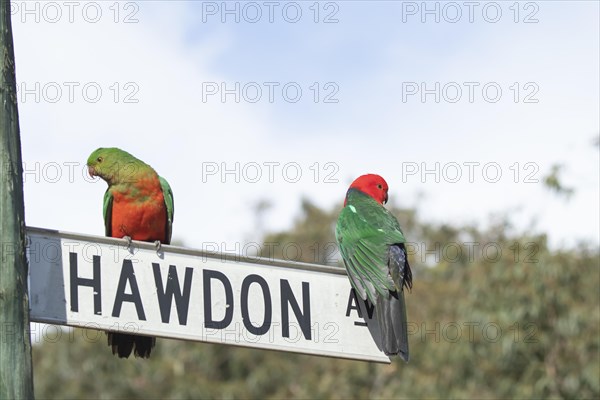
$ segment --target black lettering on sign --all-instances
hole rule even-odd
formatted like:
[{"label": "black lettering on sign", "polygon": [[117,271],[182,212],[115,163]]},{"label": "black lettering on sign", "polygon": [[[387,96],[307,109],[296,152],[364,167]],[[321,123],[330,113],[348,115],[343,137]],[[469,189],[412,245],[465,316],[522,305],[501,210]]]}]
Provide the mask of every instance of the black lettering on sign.
[{"label": "black lettering on sign", "polygon": [[[244,325],[249,332],[255,335],[262,335],[269,331],[271,325],[272,315],[272,306],[269,288],[267,282],[259,275],[252,274],[246,277],[242,283],[241,292],[241,312]],[[248,304],[249,288],[252,283],[258,283],[262,290],[264,306],[264,316],[262,325],[258,326],[259,327],[254,326],[250,320]]]},{"label": "black lettering on sign", "polygon": [[302,293],[303,307],[301,312],[299,305],[287,280],[281,279],[280,283],[281,295],[282,328],[283,337],[290,337],[289,320],[289,309],[288,305],[291,305],[294,313],[306,340],[311,340],[311,323],[309,282],[302,282]]},{"label": "black lettering on sign", "polygon": [[367,299],[368,300],[364,300],[363,303],[365,306],[367,313],[368,318],[371,319],[373,318],[374,310],[374,304],[373,304]]},{"label": "black lettering on sign", "polygon": [[[203,274],[204,320],[205,328],[224,329],[231,323],[233,316],[233,293],[231,284],[228,278],[222,273],[218,271],[204,269]],[[222,283],[225,290],[226,301],[225,317],[220,321],[213,321],[212,316],[211,279],[219,280]]]},{"label": "black lettering on sign", "polygon": [[100,256],[94,255],[93,258],[93,272],[92,279],[82,278],[78,276],[78,260],[77,253],[69,252],[70,274],[70,291],[71,311],[75,312],[79,312],[78,301],[78,290],[79,286],[85,286],[92,287],[94,292],[94,314],[101,315],[102,311],[101,302],[101,286],[100,263]]},{"label": "black lettering on sign", "polygon": [[359,318],[362,318],[362,312],[358,303],[358,301],[356,293],[354,289],[351,289],[350,292],[346,314],[347,317],[349,317],[352,310],[356,310]]},{"label": "black lettering on sign", "polygon": [[[362,310],[359,304],[358,297],[354,289],[352,288],[349,295],[348,304],[346,314],[347,317],[349,317],[352,310],[356,310],[359,318],[363,318]],[[374,305],[368,300],[361,300],[366,309],[368,318],[371,319],[373,318],[374,309]],[[355,321],[353,325],[362,326],[367,326],[367,323],[363,321]]]},{"label": "black lettering on sign", "polygon": [[182,293],[178,277],[176,265],[170,265],[167,278],[166,288],[164,287],[159,263],[152,263],[154,276],[162,322],[169,324],[173,297],[175,300],[179,323],[181,325],[186,325],[187,321],[192,281],[193,268],[187,267],[185,271],[184,284],[183,293]]},{"label": "black lettering on sign", "polygon": [[[126,301],[134,303],[139,320],[145,321],[146,319],[137,282],[133,268],[132,261],[126,258],[123,262],[114,305],[112,313],[112,317],[120,317],[122,303]],[[128,281],[131,290],[131,294],[126,294],[125,290]]]}]

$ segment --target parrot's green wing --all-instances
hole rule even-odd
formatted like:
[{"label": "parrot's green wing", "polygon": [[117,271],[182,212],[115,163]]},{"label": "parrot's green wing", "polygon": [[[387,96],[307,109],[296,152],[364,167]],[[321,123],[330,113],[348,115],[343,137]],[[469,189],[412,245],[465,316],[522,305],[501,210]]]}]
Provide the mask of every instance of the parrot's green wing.
[{"label": "parrot's green wing", "polygon": [[107,189],[104,195],[103,204],[103,214],[105,226],[105,235],[110,237],[112,234],[112,214],[113,196],[109,189]]},{"label": "parrot's green wing", "polygon": [[389,245],[404,243],[405,239],[396,218],[381,205],[370,197],[356,190],[351,190],[348,195],[347,204],[340,214],[336,228],[336,238],[353,287],[363,299],[369,298],[374,305],[378,294],[388,298],[389,291],[401,290],[401,286],[398,288],[391,276],[388,264],[389,258]]},{"label": "parrot's green wing", "polygon": [[172,228],[174,217],[174,199],[172,190],[168,182],[164,178],[159,176],[159,179],[163,194],[167,211],[167,231],[166,236],[168,239],[167,245],[171,242],[172,232]]}]

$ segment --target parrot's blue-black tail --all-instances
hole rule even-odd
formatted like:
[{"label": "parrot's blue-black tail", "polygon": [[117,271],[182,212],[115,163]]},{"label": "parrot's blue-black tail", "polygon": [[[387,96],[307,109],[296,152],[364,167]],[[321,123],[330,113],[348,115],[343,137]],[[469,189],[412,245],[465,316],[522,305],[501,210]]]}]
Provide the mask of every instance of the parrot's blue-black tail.
[{"label": "parrot's blue-black tail", "polygon": [[404,291],[398,292],[390,292],[387,299],[382,296],[378,296],[376,308],[377,318],[381,331],[382,340],[381,344],[383,352],[387,355],[399,355],[404,361],[408,362],[409,358],[406,306],[404,298]]},{"label": "parrot's blue-black tail", "polygon": [[117,355],[121,358],[128,358],[133,350],[135,357],[149,358],[152,349],[155,345],[156,339],[155,337],[135,335],[111,332],[107,332],[108,338],[108,344],[112,349],[112,353]]}]

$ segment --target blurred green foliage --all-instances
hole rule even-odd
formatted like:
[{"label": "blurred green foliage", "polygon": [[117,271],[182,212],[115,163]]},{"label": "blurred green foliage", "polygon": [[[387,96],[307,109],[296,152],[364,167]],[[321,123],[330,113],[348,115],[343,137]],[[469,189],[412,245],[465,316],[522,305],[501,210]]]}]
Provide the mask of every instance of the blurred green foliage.
[{"label": "blurred green foliage", "polygon": [[[544,235],[514,232],[508,221],[502,220],[485,229],[469,226],[432,225],[421,222],[415,210],[392,208],[410,241],[410,258],[414,273],[414,288],[407,296],[411,354],[409,364],[396,360],[387,365],[219,345],[160,339],[150,360],[121,360],[114,357],[106,345],[105,333],[79,329],[63,333],[59,340],[44,340],[33,347],[36,398],[380,398],[600,398],[599,326],[600,322],[599,294],[600,278],[599,249],[588,244],[569,249],[550,250]],[[267,234],[263,242],[279,244],[264,247],[263,256],[290,258],[291,253],[300,261],[338,264],[333,229],[340,207],[325,211],[305,200],[299,215],[290,231]],[[294,251],[282,252],[288,243],[294,243]]]},{"label": "blurred green foliage", "polygon": [[568,200],[574,193],[574,188],[567,187],[561,182],[560,175],[561,171],[564,169],[564,165],[560,164],[553,164],[551,168],[550,172],[545,176],[543,181],[546,188],[552,191],[557,194],[562,195]]}]

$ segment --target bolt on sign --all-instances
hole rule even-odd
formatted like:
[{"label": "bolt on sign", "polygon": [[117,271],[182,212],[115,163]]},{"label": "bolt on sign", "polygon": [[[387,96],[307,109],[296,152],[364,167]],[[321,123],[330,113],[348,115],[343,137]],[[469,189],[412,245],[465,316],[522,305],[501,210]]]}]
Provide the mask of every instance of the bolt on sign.
[{"label": "bolt on sign", "polygon": [[188,340],[378,362],[389,363],[389,358],[379,349],[380,331],[371,305],[360,300],[352,290],[344,269],[318,265],[220,253],[212,253],[165,245],[157,252],[154,244],[134,241],[129,249],[118,239],[61,232],[37,228],[27,228],[31,321],[38,322]]}]

